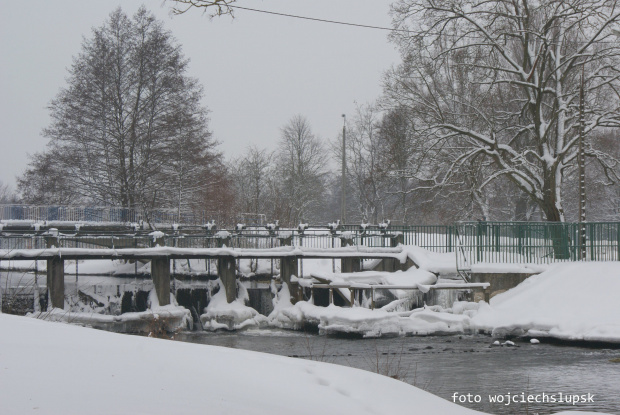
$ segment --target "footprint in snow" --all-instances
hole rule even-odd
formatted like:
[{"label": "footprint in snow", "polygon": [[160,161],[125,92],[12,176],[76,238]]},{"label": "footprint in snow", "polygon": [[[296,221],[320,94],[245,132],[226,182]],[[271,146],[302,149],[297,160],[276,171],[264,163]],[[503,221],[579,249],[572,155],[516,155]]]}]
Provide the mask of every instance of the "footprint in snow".
[{"label": "footprint in snow", "polygon": [[330,383],[327,379],[321,378],[317,378],[317,383],[320,385],[325,386],[329,386],[330,384]]},{"label": "footprint in snow", "polygon": [[336,391],[342,395],[345,396],[349,397],[351,395],[349,391],[345,389],[341,388],[336,388]]}]

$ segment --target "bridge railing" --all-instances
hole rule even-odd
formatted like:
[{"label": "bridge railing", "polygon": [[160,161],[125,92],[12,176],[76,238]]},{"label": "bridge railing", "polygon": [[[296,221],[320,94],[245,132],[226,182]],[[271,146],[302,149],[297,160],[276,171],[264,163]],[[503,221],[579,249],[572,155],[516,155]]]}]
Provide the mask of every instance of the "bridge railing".
[{"label": "bridge railing", "polygon": [[[240,232],[235,230],[223,230],[216,232],[206,233],[204,229],[194,228],[187,230],[179,230],[163,233],[163,240],[149,235],[149,231],[119,231],[115,232],[105,231],[61,231],[52,239],[48,228],[26,234],[3,230],[0,235],[0,249],[42,249],[51,245],[67,248],[133,248],[148,247],[158,243],[166,246],[186,248],[211,248],[219,246],[223,243],[232,248],[260,249],[277,247],[285,245],[326,249],[342,247],[345,243],[343,239],[351,240],[354,246],[381,247],[392,247],[394,237],[401,233],[406,244],[416,244],[427,249],[442,252],[448,251],[454,247],[454,242],[448,239],[453,234],[447,233],[431,234],[427,228],[400,228],[396,230],[374,230],[356,231],[340,230],[333,232],[326,227],[301,230],[295,229],[281,229],[275,232],[270,232],[264,228],[245,229]],[[228,237],[225,242],[220,241],[222,233]]]},{"label": "bridge railing", "polygon": [[[600,222],[584,223],[586,237],[584,246],[579,242],[579,223],[525,222],[460,222],[453,226],[393,226],[386,229],[378,226],[362,229],[358,226],[345,226],[337,231],[332,231],[325,226],[305,229],[281,229],[270,233],[267,229],[259,227],[237,230],[222,231],[230,236],[227,245],[234,248],[271,248],[287,244],[324,249],[343,246],[342,238],[351,239],[354,245],[373,247],[386,247],[392,245],[392,236],[401,234],[405,245],[415,245],[436,252],[456,252],[457,268],[466,269],[477,263],[545,263],[582,260],[582,252],[586,252],[583,260],[594,261],[620,261],[620,222]],[[63,247],[92,248],[108,247],[123,248],[152,246],[154,238],[145,231],[111,233],[107,232],[83,234],[77,231],[72,233],[60,233],[54,244]],[[209,233],[199,226],[191,229],[166,232],[163,243],[167,246],[191,248],[205,248],[218,246],[218,232]],[[0,233],[0,249],[43,249],[49,244],[47,232],[34,232],[29,235],[11,234],[5,230]]]}]

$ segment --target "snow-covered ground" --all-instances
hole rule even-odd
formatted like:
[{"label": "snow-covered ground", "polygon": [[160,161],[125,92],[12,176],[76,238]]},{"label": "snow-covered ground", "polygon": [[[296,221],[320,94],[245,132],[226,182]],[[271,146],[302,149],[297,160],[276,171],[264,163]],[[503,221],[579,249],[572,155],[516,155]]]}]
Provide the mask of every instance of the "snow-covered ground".
[{"label": "snow-covered ground", "polygon": [[481,413],[457,405],[403,382],[371,372],[319,362],[226,348],[117,334],[64,324],[0,314],[0,391],[0,413],[13,414],[37,413],[42,414],[203,414],[207,413],[236,415],[257,414],[338,414],[342,413],[369,414],[432,414],[461,415]]},{"label": "snow-covered ground", "polygon": [[458,406],[400,381],[365,371],[318,362],[232,349],[116,334],[62,324],[0,314],[0,389],[2,393],[0,412],[8,414],[38,413],[43,414],[206,414],[295,414],[346,413],[386,414],[404,413],[437,414],[474,414],[478,412]]},{"label": "snow-covered ground", "polygon": [[471,319],[476,327],[492,332],[497,335],[525,335],[535,337],[551,337],[569,340],[601,341],[620,342],[620,302],[617,297],[620,292],[620,262],[581,262],[552,265],[547,271],[527,279],[516,287],[492,298],[489,306],[483,306]]}]

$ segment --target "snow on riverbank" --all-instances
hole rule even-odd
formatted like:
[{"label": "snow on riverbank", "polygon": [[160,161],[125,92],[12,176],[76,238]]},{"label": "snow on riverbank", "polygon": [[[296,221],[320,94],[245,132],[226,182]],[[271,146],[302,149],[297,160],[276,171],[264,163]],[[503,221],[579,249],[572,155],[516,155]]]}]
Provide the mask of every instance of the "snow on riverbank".
[{"label": "snow on riverbank", "polygon": [[170,305],[160,306],[155,290],[153,289],[149,293],[148,302],[149,310],[140,312],[129,312],[118,315],[114,315],[91,312],[80,312],[70,311],[68,306],[66,309],[54,308],[44,311],[37,311],[26,315],[30,318],[55,322],[61,322],[87,326],[94,328],[118,332],[145,333],[155,330],[163,330],[167,332],[172,332],[193,327],[193,321],[190,311],[183,307],[178,305],[174,296],[170,295]]},{"label": "snow on riverbank", "polygon": [[279,314],[270,316],[270,321],[281,327],[297,328],[305,321],[316,323],[323,333],[341,332],[356,333],[366,336],[397,335],[417,335],[469,333],[483,331],[499,337],[512,336],[551,337],[568,340],[620,342],[620,302],[617,297],[620,290],[620,264],[616,262],[569,263],[552,265],[547,271],[531,277],[516,287],[492,298],[490,304],[483,303],[455,302],[453,308],[427,307],[406,312],[389,312],[383,309],[373,311],[363,308],[317,307],[305,301],[275,311]]},{"label": "snow on riverbank", "polygon": [[14,414],[35,412],[41,414],[171,414],[291,414],[349,413],[392,414],[397,413],[463,415],[480,413],[454,404],[405,383],[370,372],[318,362],[225,348],[116,334],[68,325],[0,314],[0,389],[3,397],[0,401],[0,412]]},{"label": "snow on riverbank", "polygon": [[475,326],[499,336],[525,335],[535,337],[551,337],[568,340],[620,342],[620,302],[617,297],[620,292],[620,264],[616,262],[597,262],[559,264],[551,266],[548,271],[531,277],[516,287],[492,298],[490,307],[482,307],[472,320]]}]

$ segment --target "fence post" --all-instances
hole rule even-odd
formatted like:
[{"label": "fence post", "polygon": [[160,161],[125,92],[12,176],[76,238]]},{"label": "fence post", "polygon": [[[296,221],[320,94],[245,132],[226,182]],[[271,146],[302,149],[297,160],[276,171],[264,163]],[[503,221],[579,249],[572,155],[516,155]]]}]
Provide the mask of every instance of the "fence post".
[{"label": "fence post", "polygon": [[616,247],[617,255],[616,260],[619,261],[620,261],[620,227],[618,222],[615,223],[616,229]]},{"label": "fence post", "polygon": [[[595,240],[594,223],[587,223],[586,226],[590,227],[589,231],[590,239],[589,237],[590,243],[590,252],[591,250],[590,260],[593,261],[597,260],[597,258],[595,258],[595,248],[594,244]],[[586,240],[586,244],[587,246],[587,242]],[[585,257],[584,260],[586,259]]]},{"label": "fence post", "polygon": [[482,262],[482,222],[478,221],[478,225],[476,227],[476,258],[478,262]]}]

